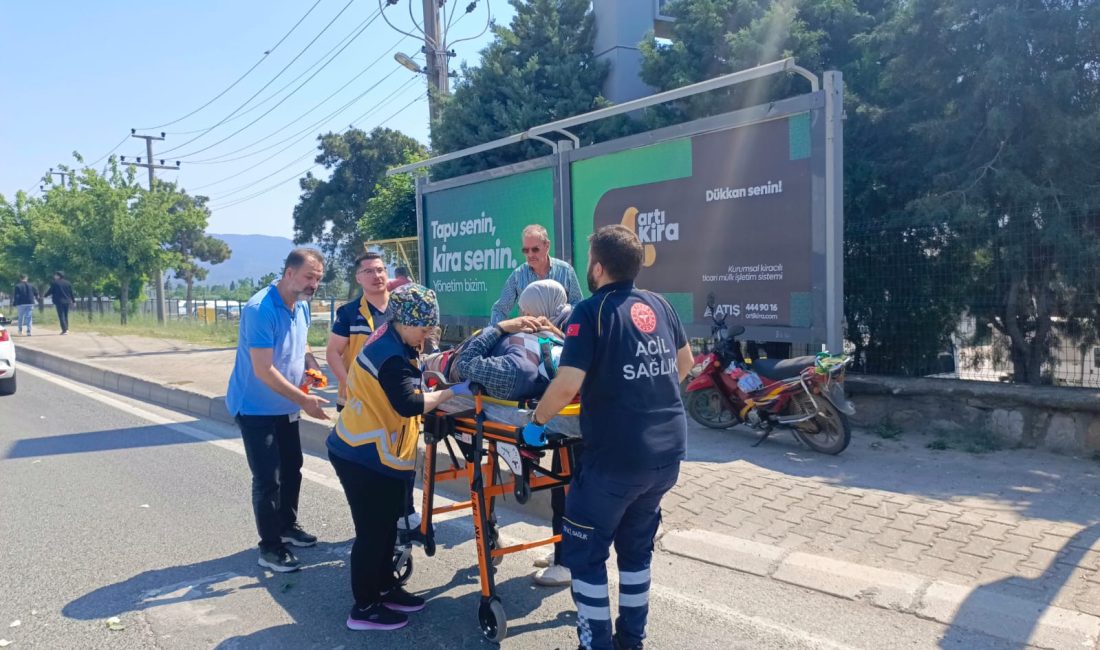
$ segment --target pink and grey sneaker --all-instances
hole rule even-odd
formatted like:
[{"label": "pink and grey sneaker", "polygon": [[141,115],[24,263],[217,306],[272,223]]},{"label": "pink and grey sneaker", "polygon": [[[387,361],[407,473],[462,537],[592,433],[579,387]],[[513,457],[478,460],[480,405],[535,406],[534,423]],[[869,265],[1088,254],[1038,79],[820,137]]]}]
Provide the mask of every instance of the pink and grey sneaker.
[{"label": "pink and grey sneaker", "polygon": [[346,623],[348,629],[359,631],[384,631],[400,629],[408,624],[408,618],[405,614],[391,610],[380,602],[361,608],[354,606],[349,614]]},{"label": "pink and grey sneaker", "polygon": [[381,601],[385,607],[396,612],[407,613],[414,613],[422,610],[426,607],[426,602],[424,598],[410,594],[401,587],[398,586],[382,595]]}]

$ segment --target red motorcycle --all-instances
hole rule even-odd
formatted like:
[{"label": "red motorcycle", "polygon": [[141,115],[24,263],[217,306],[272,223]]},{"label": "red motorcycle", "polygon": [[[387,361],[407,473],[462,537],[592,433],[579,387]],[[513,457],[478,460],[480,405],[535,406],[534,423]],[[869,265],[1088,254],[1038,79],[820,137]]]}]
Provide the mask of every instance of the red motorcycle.
[{"label": "red motorcycle", "polygon": [[844,396],[843,384],[846,367],[852,362],[849,356],[832,356],[827,353],[790,359],[746,359],[737,337],[745,332],[744,326],[726,327],[724,314],[720,317],[712,315],[712,351],[696,358],[697,362],[686,380],[685,405],[692,418],[704,426],[717,429],[727,429],[742,423],[762,433],[754,446],[760,445],[778,427],[789,428],[798,439],[815,451],[833,455],[841,453],[849,444],[851,434],[847,415],[855,414],[854,407]]}]

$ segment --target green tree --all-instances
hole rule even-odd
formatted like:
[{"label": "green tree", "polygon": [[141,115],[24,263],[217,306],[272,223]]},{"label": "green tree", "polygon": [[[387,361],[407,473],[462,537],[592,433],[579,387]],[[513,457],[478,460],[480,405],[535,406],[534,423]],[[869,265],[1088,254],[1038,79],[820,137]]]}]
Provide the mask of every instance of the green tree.
[{"label": "green tree", "polygon": [[397,131],[379,127],[368,134],[358,129],[350,129],[342,133],[329,133],[319,137],[319,154],[315,161],[331,171],[329,180],[322,180],[309,173],[300,182],[302,194],[293,212],[296,244],[316,242],[330,259],[345,266],[361,247],[358,224],[364,213],[373,188],[384,178],[386,170],[413,155],[425,155],[424,147],[414,139]]},{"label": "green tree", "polygon": [[[357,225],[359,237],[362,241],[417,236],[415,183],[411,174],[398,174],[385,177],[376,184],[366,204],[364,213]],[[405,164],[425,159],[424,155],[410,153],[400,164]]]},{"label": "green tree", "polygon": [[906,125],[915,167],[923,167],[927,188],[908,204],[913,219],[940,228],[947,243],[965,250],[969,264],[960,267],[952,279],[967,286],[967,311],[1007,337],[1016,382],[1042,383],[1056,337],[1056,318],[1070,324],[1064,330],[1088,332],[1079,322],[1096,319],[1100,286],[1094,263],[1100,247],[1100,167],[1093,162],[1100,143],[1100,4],[1027,0],[1009,4],[993,0],[913,0],[875,34],[883,69],[883,103],[887,119]]},{"label": "green tree", "polygon": [[173,267],[175,277],[183,281],[186,287],[185,300],[187,314],[192,314],[193,292],[194,281],[204,281],[209,269],[200,263],[217,264],[228,260],[232,252],[226,242],[205,234],[211,212],[207,206],[208,197],[202,196],[191,196],[182,191],[178,191],[175,203],[169,210],[175,231],[169,244],[168,250],[176,254],[176,262]]},{"label": "green tree", "polygon": [[[443,154],[517,133],[538,125],[591,111],[606,104],[600,93],[609,67],[596,59],[593,52],[595,26],[589,0],[509,0],[516,13],[509,27],[493,25],[494,40],[482,53],[478,67],[462,66],[461,79],[444,105],[439,122],[432,129],[433,150]],[[528,141],[443,165],[436,170],[439,176],[450,176],[508,164],[550,153],[546,144]],[[585,143],[623,133],[629,128],[625,119],[611,119],[575,130]]]}]

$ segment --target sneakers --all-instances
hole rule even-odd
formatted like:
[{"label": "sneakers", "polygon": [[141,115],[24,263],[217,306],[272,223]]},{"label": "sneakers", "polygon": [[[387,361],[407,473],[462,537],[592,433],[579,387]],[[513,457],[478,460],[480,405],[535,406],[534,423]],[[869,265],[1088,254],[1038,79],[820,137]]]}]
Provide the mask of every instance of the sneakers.
[{"label": "sneakers", "polygon": [[644,650],[642,643],[634,646],[627,646],[623,645],[617,633],[612,638],[614,650]]},{"label": "sneakers", "polygon": [[285,573],[296,571],[300,569],[300,561],[285,547],[274,550],[261,550],[260,555],[257,562],[259,566],[269,569],[276,572]]},{"label": "sneakers", "polygon": [[401,586],[397,586],[382,596],[381,602],[387,608],[396,612],[409,613],[419,612],[425,608],[426,602],[424,598],[411,594],[404,590]]},{"label": "sneakers", "polygon": [[351,630],[362,631],[378,630],[382,631],[399,629],[405,627],[409,621],[407,615],[391,610],[379,602],[364,608],[353,607],[346,621],[347,628]]},{"label": "sneakers", "polygon": [[551,566],[555,564],[555,555],[553,551],[551,551],[545,555],[534,560],[533,565],[538,568],[543,568]]},{"label": "sneakers", "polygon": [[557,587],[566,586],[571,584],[571,573],[569,569],[560,565],[551,565],[536,572],[533,577],[534,582],[540,586],[553,587]]},{"label": "sneakers", "polygon": [[318,541],[316,536],[307,533],[297,524],[293,524],[295,525],[281,534],[281,540],[283,543],[290,544],[296,547],[309,547],[315,545]]}]

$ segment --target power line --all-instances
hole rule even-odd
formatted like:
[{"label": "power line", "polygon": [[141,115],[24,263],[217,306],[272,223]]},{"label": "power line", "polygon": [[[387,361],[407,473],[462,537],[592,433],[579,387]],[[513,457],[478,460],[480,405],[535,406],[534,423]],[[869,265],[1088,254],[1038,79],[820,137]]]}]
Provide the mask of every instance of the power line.
[{"label": "power line", "polygon": [[329,65],[333,61],[363,33],[377,17],[377,13],[375,18],[362,28],[358,34],[338,51],[323,65],[292,91],[281,99],[274,105],[258,117],[247,124],[241,127],[229,135],[214,143],[186,154],[177,154],[182,159],[206,151],[234,137],[267,116],[298,91],[307,84]]},{"label": "power line", "polygon": [[[274,172],[220,195],[213,199],[215,201],[220,201],[232,195],[248,189],[308,157],[312,155],[316,155],[317,147],[310,147],[305,153]],[[389,98],[373,107],[365,113],[354,120],[354,122],[358,122],[385,106],[391,100]],[[349,127],[341,131],[341,135],[345,133],[353,127]],[[217,183],[212,183],[202,187],[207,187]],[[391,93],[391,98],[396,94],[398,93]],[[251,168],[259,167],[259,163]],[[405,88],[409,85],[405,83]]]},{"label": "power line", "polygon": [[[225,209],[246,202],[263,195],[293,180],[300,179],[303,175],[317,167],[317,162],[292,176],[251,195],[230,202],[219,206],[211,206],[211,210],[218,209]],[[409,108],[416,103],[426,99],[423,95],[416,98],[411,102],[400,109],[380,124],[384,124]]]},{"label": "power line", "polygon": [[[224,124],[240,119],[265,105],[318,66],[333,52],[357,34],[358,30],[372,18],[368,17],[358,24],[343,37],[331,48],[295,77],[278,89],[245,110],[224,121]],[[184,135],[189,135],[212,129],[215,125],[186,131],[169,132],[169,134]]]},{"label": "power line", "polygon": [[141,127],[140,130],[156,130],[179,122],[197,113],[210,105],[223,96],[248,76],[252,72],[273,52],[291,35],[323,0],[317,0],[299,19],[288,32],[285,33],[275,45],[270,48],[247,70],[227,87],[203,105],[181,117],[157,126]]},{"label": "power line", "polygon": [[130,139],[130,135],[127,134],[109,151],[94,162],[87,166],[94,167],[102,161],[107,158],[116,151],[126,142]]},{"label": "power line", "polygon": [[[295,145],[302,140],[314,135],[313,127],[302,130],[306,132],[285,147],[255,164],[248,167],[236,173],[216,181],[192,188],[196,190],[214,186],[240,176],[261,166],[265,163],[275,158]],[[373,112],[385,106],[397,95],[415,82],[416,78],[411,78],[378,103],[366,114],[357,118],[356,122]],[[350,103],[343,108],[345,109],[350,106]],[[316,150],[312,147],[310,153]],[[324,121],[328,120],[327,116]]]},{"label": "power line", "polygon": [[277,79],[307,51],[311,48],[314,43],[326,32],[347,9],[352,5],[355,0],[349,0],[335,17],[326,24],[324,28],[288,63],[270,80],[253,95],[223,119],[202,133],[187,141],[162,153],[167,154],[185,146],[197,140],[201,137],[226,121],[246,106]]},{"label": "power line", "polygon": [[[234,150],[200,161],[187,161],[192,162],[214,163],[221,159],[247,150],[296,124],[304,118],[325,104],[371,69],[387,54],[407,39],[403,36],[399,41],[339,88],[302,114],[270,133],[249,144]],[[399,70],[395,69],[380,79],[369,88],[335,113],[330,113],[330,117],[337,114],[364,96]]]}]

